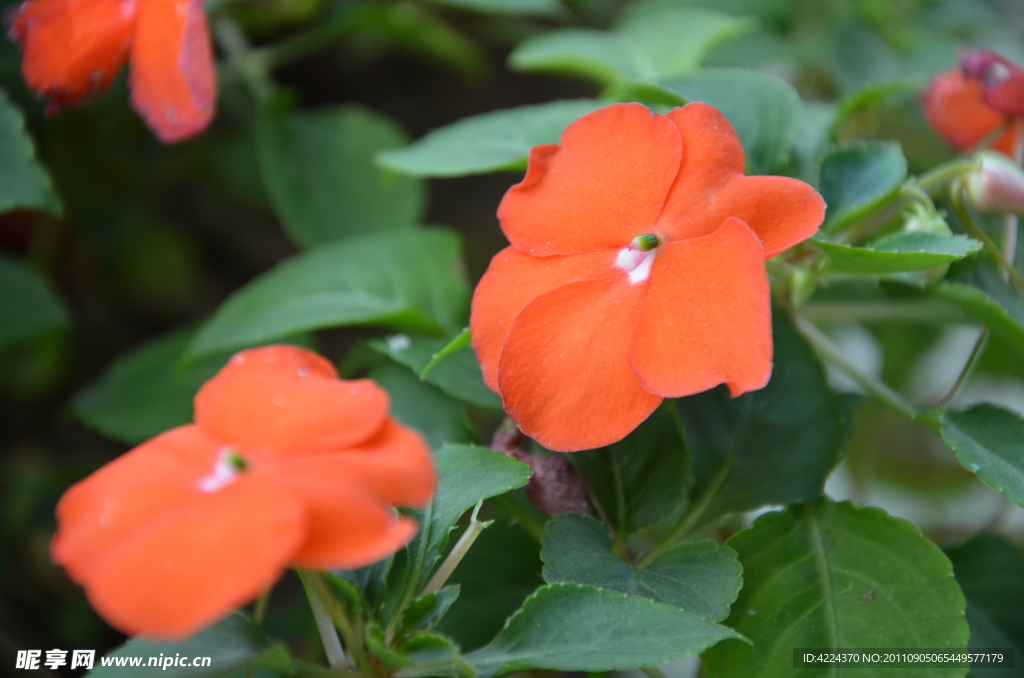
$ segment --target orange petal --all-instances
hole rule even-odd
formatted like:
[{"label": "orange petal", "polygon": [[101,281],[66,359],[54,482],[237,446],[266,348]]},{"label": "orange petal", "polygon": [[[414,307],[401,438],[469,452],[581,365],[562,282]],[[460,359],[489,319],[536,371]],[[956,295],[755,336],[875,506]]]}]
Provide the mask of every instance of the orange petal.
[{"label": "orange petal", "polygon": [[618,441],[639,425],[661,403],[661,398],[645,391],[626,361],[626,349],[649,285],[645,283],[631,284],[626,274],[615,274],[602,279],[569,283],[537,297],[516,317],[501,354],[499,365],[499,383],[506,410],[524,432],[551,450],[574,451],[599,447]]},{"label": "orange petal", "polygon": [[169,510],[114,546],[98,562],[85,583],[90,604],[111,624],[129,635],[140,634],[156,639],[179,640],[220,619],[269,588],[280,577],[306,536],[303,506],[295,497],[260,479],[255,471],[243,474],[227,486]]},{"label": "orange petal", "polygon": [[1006,122],[1005,118],[984,102],[985,87],[978,81],[964,77],[958,69],[938,75],[931,81],[923,96],[924,111],[930,123],[949,145],[958,150],[971,149],[982,142]]},{"label": "orange petal", "polygon": [[671,190],[663,213],[658,223],[657,231],[667,242],[711,235],[728,217],[737,217],[745,221],[762,241],[767,259],[812,236],[824,219],[825,202],[810,185],[795,179],[763,176],[745,177],[743,146],[731,125],[717,109],[702,103],[692,103],[670,112],[668,117],[678,125],[683,141],[684,150],[681,169]]},{"label": "orange petal", "polygon": [[609,250],[566,256],[536,257],[520,252],[511,246],[496,254],[474,293],[470,323],[473,346],[481,363],[484,380],[492,390],[498,392],[498,363],[502,348],[515,318],[527,304],[539,295],[571,282],[604,277],[613,270],[617,250]]},{"label": "orange petal", "polygon": [[203,130],[212,119],[216,101],[216,76],[210,38],[202,0],[144,0],[139,6],[136,34],[131,53],[131,99],[134,106],[161,140],[168,143],[180,141]]},{"label": "orange petal", "polygon": [[106,89],[127,59],[136,22],[136,4],[129,0],[29,0],[10,12],[8,16],[11,38],[22,46],[24,53],[22,72],[28,86],[36,92],[49,97],[51,111],[64,105],[76,103],[89,95]]},{"label": "orange petal", "polygon": [[772,366],[772,342],[770,296],[762,246],[756,234],[741,220],[730,217],[712,235],[663,245],[652,268],[651,287],[628,349],[629,362],[645,389],[665,397],[680,397],[702,392],[725,382],[734,396],[764,387],[770,377]]},{"label": "orange petal", "polygon": [[347,478],[383,501],[396,506],[422,507],[429,503],[436,487],[437,480],[432,453],[420,434],[389,419],[378,434],[366,442],[335,455],[337,464],[345,465]]},{"label": "orange petal", "polygon": [[671,121],[639,104],[612,104],[578,119],[565,130],[559,147],[550,145],[537,147],[531,152],[529,168],[524,181],[508,190],[499,207],[498,214],[502,228],[512,245],[521,251],[538,256],[575,253],[627,246],[635,236],[651,232],[679,166],[681,150],[679,135]]},{"label": "orange petal", "polygon": [[167,432],[135,448],[71,487],[62,497],[57,507],[58,529],[51,546],[53,560],[66,568],[71,578],[78,582],[86,580],[109,549],[164,511],[201,496],[200,480],[212,472],[216,463],[218,443],[195,426],[185,426]]},{"label": "orange petal", "polygon": [[317,354],[293,346],[277,345],[240,352],[212,379],[201,388],[195,399],[195,421],[206,430],[235,446],[247,457],[258,459],[288,453],[336,450],[364,442],[379,431],[386,420],[389,403],[387,393],[370,380],[345,381],[337,379],[333,366]]},{"label": "orange petal", "polygon": [[374,496],[372,489],[363,487],[360,478],[352,477],[348,454],[322,454],[274,463],[265,467],[266,477],[284,491],[300,499],[305,510],[307,530],[303,541],[296,552],[293,561],[296,566],[309,569],[352,569],[369,565],[400,550],[416,534],[417,524],[413,519],[399,517],[391,506]]}]

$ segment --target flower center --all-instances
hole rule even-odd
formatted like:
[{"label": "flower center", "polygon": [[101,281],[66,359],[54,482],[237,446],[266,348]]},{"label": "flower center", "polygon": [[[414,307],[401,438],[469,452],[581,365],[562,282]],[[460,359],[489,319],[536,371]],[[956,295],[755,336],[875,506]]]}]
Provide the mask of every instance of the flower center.
[{"label": "flower center", "polygon": [[234,479],[248,468],[247,462],[233,449],[229,447],[222,447],[217,462],[212,473],[200,480],[199,486],[202,491],[209,493],[214,492],[231,483]]},{"label": "flower center", "polygon": [[627,272],[631,283],[636,284],[645,280],[649,277],[656,250],[661,241],[655,234],[643,234],[635,238],[630,245],[619,252],[616,258],[615,266]]}]

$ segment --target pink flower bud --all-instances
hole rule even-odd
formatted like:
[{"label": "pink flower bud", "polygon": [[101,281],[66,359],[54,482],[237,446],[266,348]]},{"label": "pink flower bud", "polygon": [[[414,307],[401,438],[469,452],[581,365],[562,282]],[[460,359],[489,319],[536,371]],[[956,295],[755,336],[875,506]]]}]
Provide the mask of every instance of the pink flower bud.
[{"label": "pink flower bud", "polygon": [[977,154],[978,166],[964,177],[964,185],[969,201],[983,214],[1002,214],[1011,213],[1024,215],[1024,171],[1017,165],[1001,154],[992,152],[982,152]]}]

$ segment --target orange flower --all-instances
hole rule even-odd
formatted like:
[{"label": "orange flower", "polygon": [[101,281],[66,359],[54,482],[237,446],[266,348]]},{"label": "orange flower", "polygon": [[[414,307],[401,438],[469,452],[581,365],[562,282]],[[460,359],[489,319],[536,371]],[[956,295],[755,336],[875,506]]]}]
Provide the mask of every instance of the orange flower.
[{"label": "orange flower", "polygon": [[1012,156],[1020,134],[1010,123],[1012,117],[1024,114],[1024,72],[992,53],[968,50],[962,57],[962,68],[942,73],[933,78],[923,96],[924,111],[930,123],[943,137],[949,145],[958,151],[972,150],[986,141],[991,141],[993,149]]},{"label": "orange flower", "polygon": [[734,396],[764,387],[772,370],[772,345],[769,289],[764,261],[812,235],[824,218],[824,201],[808,184],[785,177],[746,177],[743,147],[728,121],[712,106],[695,102],[661,116],[638,104],[615,104],[582,117],[567,127],[560,144],[533,147],[526,176],[506,194],[497,213],[511,246],[496,255],[474,294],[471,324],[473,340],[488,386],[501,394],[506,409],[523,431],[552,450],[573,451],[603,446],[619,440],[641,423],[665,397],[687,396],[726,382]]},{"label": "orange flower", "polygon": [[273,346],[241,352],[195,396],[195,424],[173,429],[133,449],[69,489],[57,506],[58,531],[52,543],[52,555],[85,590],[93,607],[113,625],[127,633],[174,639],[188,636],[266,591],[289,565],[311,569],[362,567],[396,552],[417,532],[415,520],[396,516],[392,505],[420,506],[429,501],[436,483],[430,454],[420,436],[388,417],[389,396],[371,380],[339,381],[332,365],[316,354],[291,346]]},{"label": "orange flower", "polygon": [[48,113],[106,89],[126,61],[131,61],[132,104],[162,141],[170,143],[182,140],[203,130],[213,117],[216,95],[216,78],[208,27],[201,0],[28,0],[7,14],[11,38],[24,48],[23,75],[30,88],[49,98]]}]

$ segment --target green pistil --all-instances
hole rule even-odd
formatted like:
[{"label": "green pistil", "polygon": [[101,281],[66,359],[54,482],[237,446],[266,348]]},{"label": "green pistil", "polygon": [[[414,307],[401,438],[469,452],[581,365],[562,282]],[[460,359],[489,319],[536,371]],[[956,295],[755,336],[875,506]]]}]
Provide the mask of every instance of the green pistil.
[{"label": "green pistil", "polygon": [[632,243],[633,249],[640,251],[649,251],[655,249],[660,243],[659,238],[653,234],[643,234],[635,238]]},{"label": "green pistil", "polygon": [[236,452],[232,450],[225,453],[224,458],[231,466],[234,469],[238,471],[245,471],[247,468],[247,464],[243,457],[242,457]]}]

